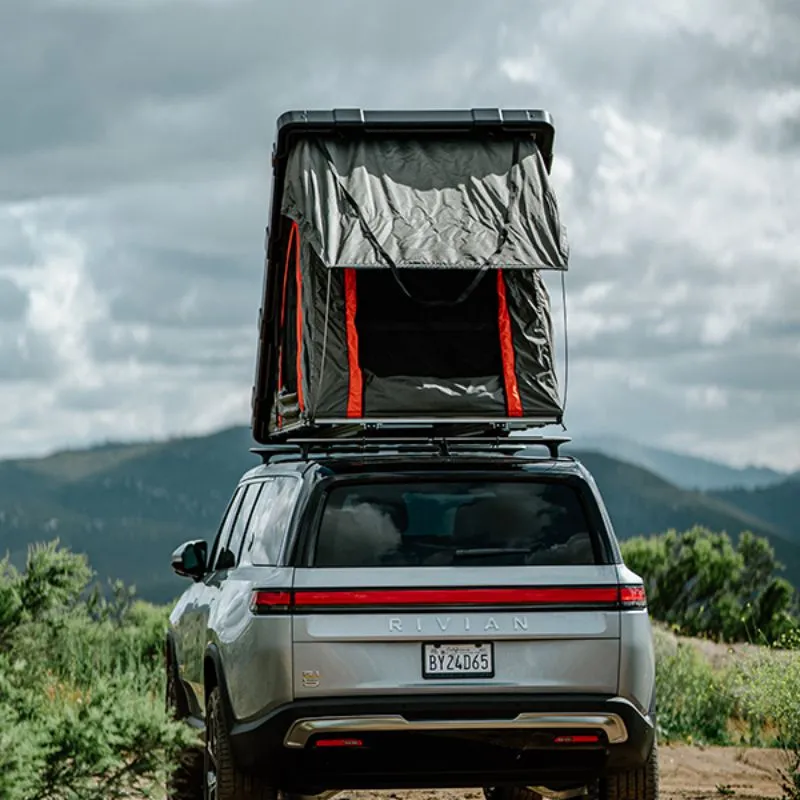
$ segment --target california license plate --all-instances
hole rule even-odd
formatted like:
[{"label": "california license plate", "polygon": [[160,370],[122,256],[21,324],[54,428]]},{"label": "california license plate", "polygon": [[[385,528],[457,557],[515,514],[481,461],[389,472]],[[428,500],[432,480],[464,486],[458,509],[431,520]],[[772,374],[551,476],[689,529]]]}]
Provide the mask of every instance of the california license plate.
[{"label": "california license plate", "polygon": [[429,679],[446,678],[467,678],[494,677],[494,653],[492,643],[463,643],[431,644],[425,643],[423,647],[423,659],[422,672],[423,678]]}]

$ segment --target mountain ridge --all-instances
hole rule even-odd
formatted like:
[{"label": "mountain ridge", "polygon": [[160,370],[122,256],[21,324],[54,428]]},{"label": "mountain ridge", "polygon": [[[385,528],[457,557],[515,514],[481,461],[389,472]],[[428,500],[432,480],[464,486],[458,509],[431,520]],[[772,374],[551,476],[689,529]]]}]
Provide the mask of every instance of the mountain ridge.
[{"label": "mountain ridge", "polygon": [[773,485],[787,479],[788,474],[771,468],[753,465],[736,467],[707,458],[640,443],[622,436],[608,435],[576,435],[571,443],[565,448],[565,453],[574,450],[599,452],[648,469],[660,475],[683,489],[709,491],[743,488],[755,488]]}]

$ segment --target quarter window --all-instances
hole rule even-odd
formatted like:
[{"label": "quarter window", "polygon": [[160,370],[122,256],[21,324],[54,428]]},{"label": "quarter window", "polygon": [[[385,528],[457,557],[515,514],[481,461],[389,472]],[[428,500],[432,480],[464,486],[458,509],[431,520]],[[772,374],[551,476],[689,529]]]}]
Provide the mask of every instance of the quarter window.
[{"label": "quarter window", "polygon": [[286,476],[276,476],[266,481],[251,516],[242,556],[242,563],[263,566],[277,564],[282,545],[287,535],[300,487],[299,479]]}]

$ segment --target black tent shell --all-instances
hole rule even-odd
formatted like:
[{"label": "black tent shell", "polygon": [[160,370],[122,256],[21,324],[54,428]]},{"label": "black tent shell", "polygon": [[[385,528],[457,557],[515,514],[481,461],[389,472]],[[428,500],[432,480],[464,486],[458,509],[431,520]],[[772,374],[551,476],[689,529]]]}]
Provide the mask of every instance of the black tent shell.
[{"label": "black tent shell", "polygon": [[263,443],[304,432],[385,425],[415,428],[444,424],[493,428],[527,428],[561,421],[548,296],[539,271],[567,269],[568,246],[548,177],[552,160],[554,128],[548,112],[486,110],[427,112],[339,111],[289,112],[280,118],[274,152],[271,219],[268,234],[252,422],[254,439]]}]

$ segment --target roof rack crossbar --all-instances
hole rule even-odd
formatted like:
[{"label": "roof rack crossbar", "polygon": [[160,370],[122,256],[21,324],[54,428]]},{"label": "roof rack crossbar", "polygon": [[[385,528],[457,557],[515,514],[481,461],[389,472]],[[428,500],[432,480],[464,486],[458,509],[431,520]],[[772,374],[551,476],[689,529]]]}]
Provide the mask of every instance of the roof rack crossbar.
[{"label": "roof rack crossbar", "polygon": [[559,458],[559,447],[571,441],[571,437],[561,436],[512,437],[440,436],[429,436],[379,437],[360,436],[345,438],[301,438],[285,440],[281,443],[269,444],[251,448],[251,452],[260,456],[266,465],[274,456],[285,454],[299,454],[303,460],[308,460],[312,452],[373,452],[377,451],[418,452],[425,451],[437,453],[443,457],[449,457],[456,450],[494,449],[500,451],[516,451],[537,446],[546,448],[551,459]]}]

